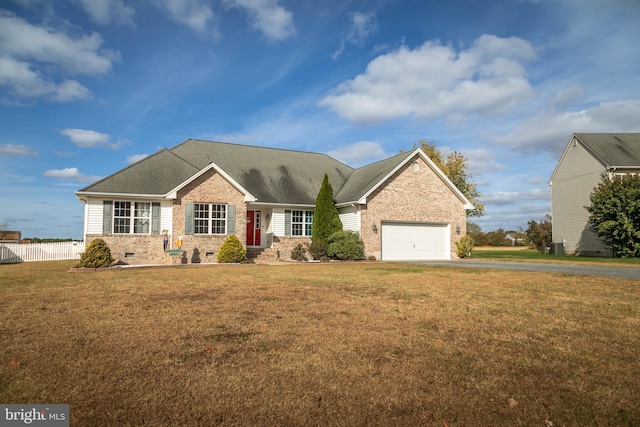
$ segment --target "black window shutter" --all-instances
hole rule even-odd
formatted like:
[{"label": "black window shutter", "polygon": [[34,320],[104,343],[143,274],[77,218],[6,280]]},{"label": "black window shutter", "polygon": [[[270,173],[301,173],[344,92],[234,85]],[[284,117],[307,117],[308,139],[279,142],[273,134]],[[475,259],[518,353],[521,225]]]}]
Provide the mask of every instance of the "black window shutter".
[{"label": "black window shutter", "polygon": [[227,233],[230,234],[235,234],[236,230],[236,209],[235,205],[227,205]]},{"label": "black window shutter", "polygon": [[291,210],[285,210],[285,236],[291,236],[291,226],[292,214]]},{"label": "black window shutter", "polygon": [[194,234],[194,204],[192,203],[187,203],[185,206],[185,221],[184,234],[186,235],[190,235]]},{"label": "black window shutter", "polygon": [[152,213],[151,230],[151,234],[160,234],[160,203],[154,202],[156,203],[152,203],[152,210],[151,215]]},{"label": "black window shutter", "polygon": [[102,234],[112,234],[112,227],[113,205],[113,201],[105,200],[103,203],[103,229]]}]

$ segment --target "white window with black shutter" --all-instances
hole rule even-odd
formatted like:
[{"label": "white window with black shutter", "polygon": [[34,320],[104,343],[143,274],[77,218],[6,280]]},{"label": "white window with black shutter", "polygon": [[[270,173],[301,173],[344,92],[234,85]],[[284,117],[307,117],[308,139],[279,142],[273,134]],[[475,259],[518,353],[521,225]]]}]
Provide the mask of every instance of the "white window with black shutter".
[{"label": "white window with black shutter", "polygon": [[187,235],[218,235],[235,234],[235,206],[233,205],[214,203],[204,203],[199,202],[195,203],[187,203],[185,206],[185,224],[184,233]]}]

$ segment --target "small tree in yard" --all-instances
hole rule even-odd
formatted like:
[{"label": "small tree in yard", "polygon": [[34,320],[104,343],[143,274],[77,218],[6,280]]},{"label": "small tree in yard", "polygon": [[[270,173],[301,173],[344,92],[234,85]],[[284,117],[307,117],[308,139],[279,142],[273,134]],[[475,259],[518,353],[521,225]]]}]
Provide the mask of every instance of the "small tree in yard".
[{"label": "small tree in yard", "polygon": [[534,220],[528,221],[528,228],[526,231],[527,238],[530,243],[536,246],[539,251],[544,251],[546,247],[550,246],[552,241],[552,224],[551,217],[548,213],[539,223]]},{"label": "small tree in yard", "polygon": [[110,249],[107,244],[103,239],[94,239],[82,254],[80,260],[80,266],[86,268],[103,268],[108,267],[114,262]]},{"label": "small tree in yard", "polygon": [[627,258],[640,257],[640,175],[627,175],[619,177],[610,178],[607,174],[603,174],[601,181],[590,196],[591,205],[586,207],[590,214],[589,220],[591,229],[613,253],[614,257]]},{"label": "small tree in yard", "polygon": [[220,247],[219,251],[217,255],[217,263],[238,263],[242,262],[246,260],[246,250],[240,241],[236,236],[232,234],[227,237]]},{"label": "small tree in yard", "polygon": [[326,251],[328,248],[327,244],[330,236],[336,232],[342,230],[342,225],[333,197],[333,190],[326,173],[325,173],[323,181],[316,200],[315,208],[312,225],[312,243],[309,249],[310,254],[316,259],[320,258],[327,255]]}]

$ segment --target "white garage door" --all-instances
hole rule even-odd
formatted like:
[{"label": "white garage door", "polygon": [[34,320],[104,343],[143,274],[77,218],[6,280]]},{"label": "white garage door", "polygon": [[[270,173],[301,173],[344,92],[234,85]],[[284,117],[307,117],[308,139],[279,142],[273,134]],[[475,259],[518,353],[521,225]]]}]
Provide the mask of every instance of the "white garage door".
[{"label": "white garage door", "polygon": [[382,246],[381,255],[382,260],[450,260],[450,234],[448,224],[402,223],[385,223],[383,222],[381,226],[381,242]]}]

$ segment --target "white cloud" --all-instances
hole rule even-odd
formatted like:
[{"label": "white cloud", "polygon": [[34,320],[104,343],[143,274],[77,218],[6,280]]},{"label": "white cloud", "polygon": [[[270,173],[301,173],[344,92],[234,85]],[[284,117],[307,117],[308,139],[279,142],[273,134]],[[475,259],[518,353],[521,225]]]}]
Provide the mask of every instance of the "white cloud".
[{"label": "white cloud", "polygon": [[120,57],[118,52],[101,48],[102,38],[96,33],[72,37],[51,27],[41,27],[35,26],[8,12],[0,11],[0,86],[8,87],[12,95],[21,98],[42,98],[57,102],[67,102],[80,99],[88,99],[92,93],[76,80],[64,79],[57,83],[52,76],[81,74],[88,75],[97,75],[109,72],[114,61],[118,61]]},{"label": "white cloud", "polygon": [[358,45],[362,45],[369,36],[377,31],[377,17],[375,12],[368,12],[366,13],[356,12],[350,14],[351,23],[349,32],[343,40],[341,40],[340,47],[332,56],[335,61],[343,52],[347,43]]},{"label": "white cloud", "polygon": [[124,4],[123,0],[78,0],[93,21],[101,25],[107,25],[112,23],[120,25],[125,25],[134,26],[134,20],[135,12],[133,8]]},{"label": "white cloud", "polygon": [[573,133],[579,133],[640,132],[640,123],[638,119],[640,115],[640,100],[603,102],[592,108],[579,111],[560,111],[553,109],[549,109],[538,115],[520,123],[510,132],[506,134],[490,136],[490,140],[496,144],[508,146],[513,150],[528,153],[546,151],[556,155],[562,152]]},{"label": "white cloud", "polygon": [[368,141],[362,141],[330,151],[329,150],[326,154],[346,164],[353,166],[359,166],[371,163],[378,160],[388,157],[380,143]]},{"label": "white cloud", "polygon": [[78,169],[74,167],[69,168],[48,170],[43,173],[43,176],[53,178],[67,180],[71,180],[81,182],[92,182],[96,181],[101,178],[97,176],[91,176],[80,173]]},{"label": "white cloud", "polygon": [[280,6],[278,0],[224,0],[224,4],[228,7],[239,7],[245,9],[249,16],[250,22],[253,28],[261,32],[268,38],[274,40],[283,40],[295,34],[296,30],[293,20],[293,14],[285,9],[284,7]]},{"label": "white cloud", "polygon": [[144,158],[148,157],[148,154],[144,153],[145,154],[140,154],[130,155],[126,157],[126,162],[130,164],[135,163],[139,161],[144,159]]},{"label": "white cloud", "polygon": [[164,0],[164,5],[173,20],[188,27],[201,36],[206,37],[211,37],[215,39],[220,39],[220,34],[217,28],[214,13],[205,0]]},{"label": "white cloud", "polygon": [[24,145],[2,144],[0,147],[0,156],[37,156],[38,152]]},{"label": "white cloud", "polygon": [[484,35],[475,40],[472,46],[465,50],[457,51],[451,46],[446,46],[437,41],[430,41],[413,50],[403,46],[397,50],[380,56],[369,63],[364,73],[340,85],[334,93],[321,100],[319,105],[330,109],[340,116],[357,123],[374,123],[405,116],[413,116],[426,120],[445,118],[452,120],[460,120],[469,116],[493,116],[515,108],[530,98],[531,88],[526,78],[524,64],[536,58],[536,50],[526,41],[516,37],[502,38],[491,35]]},{"label": "white cloud", "polygon": [[112,143],[110,135],[89,130],[77,129],[64,129],[59,133],[68,137],[72,143],[81,148],[90,148],[99,147],[113,149],[121,148],[123,141],[119,141],[116,143]]},{"label": "white cloud", "polygon": [[468,159],[468,172],[472,175],[498,171],[506,169],[505,166],[495,159],[497,155],[493,150],[484,148],[478,149],[468,149],[462,150],[462,154]]},{"label": "white cloud", "polygon": [[483,195],[482,200],[484,204],[501,205],[507,205],[522,201],[550,201],[551,195],[549,188],[536,188],[525,191],[519,192],[494,192]]}]

